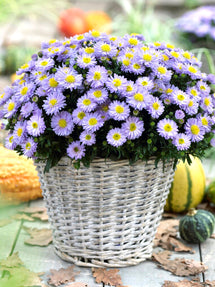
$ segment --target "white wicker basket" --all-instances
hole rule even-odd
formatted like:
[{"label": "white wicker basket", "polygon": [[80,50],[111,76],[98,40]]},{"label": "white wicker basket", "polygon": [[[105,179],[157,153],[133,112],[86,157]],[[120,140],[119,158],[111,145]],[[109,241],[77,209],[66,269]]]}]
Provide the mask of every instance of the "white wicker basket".
[{"label": "white wicker basket", "polygon": [[81,266],[95,266],[118,267],[138,264],[151,256],[153,240],[160,220],[168,193],[174,174],[171,163],[167,164],[164,171],[162,162],[155,168],[153,159],[146,163],[139,161],[133,165],[129,165],[128,161],[115,161],[100,159],[94,160],[89,168],[82,167],[78,170],[74,169],[69,158],[63,157],[57,166],[53,168],[47,173],[43,174],[44,164],[42,163],[36,164],[39,174],[44,197],[48,211],[49,218],[53,232],[53,241],[56,253],[63,259],[74,263]]}]

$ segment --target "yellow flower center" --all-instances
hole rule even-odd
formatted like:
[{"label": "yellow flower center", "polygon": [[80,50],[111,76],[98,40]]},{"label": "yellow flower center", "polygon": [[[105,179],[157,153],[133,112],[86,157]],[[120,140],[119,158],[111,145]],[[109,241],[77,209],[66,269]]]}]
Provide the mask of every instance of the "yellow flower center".
[{"label": "yellow flower center", "polygon": [[86,47],[88,48],[85,48],[85,52],[88,54],[90,54],[94,53],[94,48],[90,47]]},{"label": "yellow flower center", "polygon": [[134,88],[130,85],[129,84],[126,88],[127,93],[128,92],[131,92],[133,89]]},{"label": "yellow flower center", "polygon": [[33,122],[32,125],[32,126],[34,129],[38,128],[38,123],[37,122]]},{"label": "yellow flower center", "polygon": [[99,37],[100,36],[100,32],[96,30],[93,30],[95,31],[91,31],[93,32],[91,33],[93,37]]},{"label": "yellow flower center", "polygon": [[95,118],[91,118],[88,122],[90,126],[93,126],[97,124],[98,122],[99,121]]},{"label": "yellow flower center", "polygon": [[143,81],[140,83],[144,86],[147,86],[148,84],[148,82],[144,80],[145,81]]},{"label": "yellow flower center", "polygon": [[89,57],[83,57],[83,62],[87,64],[89,64],[91,62],[91,58]]},{"label": "yellow flower center", "polygon": [[192,88],[191,93],[193,96],[197,96],[198,94],[196,90],[194,88],[193,90]]},{"label": "yellow flower center", "polygon": [[50,45],[55,43],[57,40],[56,39],[52,39],[48,41],[50,42],[49,43]]},{"label": "yellow flower center", "polygon": [[100,80],[101,78],[101,73],[99,72],[95,72],[94,75],[93,79],[96,80]]},{"label": "yellow flower center", "polygon": [[160,106],[156,101],[154,104],[153,102],[153,106],[152,104],[154,110],[158,110]]},{"label": "yellow flower center", "polygon": [[191,107],[193,106],[193,101],[189,101],[189,102],[188,106]]},{"label": "yellow flower center", "polygon": [[211,105],[210,104],[210,99],[209,98],[205,98],[204,100],[204,104],[207,106]]},{"label": "yellow flower center", "polygon": [[111,41],[116,41],[117,39],[117,37],[115,36],[113,36],[111,37],[110,38]]},{"label": "yellow flower center", "polygon": [[167,95],[168,94],[173,92],[173,89],[168,88],[166,91]]},{"label": "yellow flower center", "polygon": [[129,59],[125,59],[124,58],[123,63],[125,66],[129,66],[130,64],[130,60]]},{"label": "yellow flower center", "polygon": [[5,93],[2,93],[0,97],[0,99],[3,99],[5,95]]},{"label": "yellow flower center", "polygon": [[131,53],[127,53],[126,52],[125,57],[129,59],[133,59],[134,55]]},{"label": "yellow flower center", "polygon": [[174,49],[175,46],[171,44],[168,43],[166,46],[167,48]]},{"label": "yellow flower center", "polygon": [[154,45],[157,47],[161,46],[161,43],[157,42],[154,42]]},{"label": "yellow flower center", "polygon": [[41,81],[47,78],[47,77],[48,76],[44,75],[40,77],[39,78],[40,82]]},{"label": "yellow flower center", "polygon": [[191,129],[192,134],[197,135],[199,134],[200,130],[200,129],[197,125],[193,125],[192,124]]},{"label": "yellow flower center", "polygon": [[102,91],[98,90],[93,93],[93,94],[96,98],[100,98],[102,95]]},{"label": "yellow flower center", "polygon": [[82,111],[78,113],[77,117],[82,120],[85,116],[86,114]]},{"label": "yellow flower center", "polygon": [[144,54],[143,57],[144,60],[148,62],[150,62],[152,59],[152,55],[148,54]]},{"label": "yellow flower center", "polygon": [[202,120],[201,121],[204,126],[208,126],[208,120],[206,118],[202,118]]},{"label": "yellow flower center", "polygon": [[200,88],[202,90],[206,90],[206,87],[203,85],[201,85]]},{"label": "yellow flower center", "polygon": [[12,111],[15,107],[15,103],[14,102],[10,102],[8,105],[8,109],[7,107],[8,112]]},{"label": "yellow flower center", "polygon": [[124,107],[123,107],[119,105],[117,105],[115,109],[116,112],[120,114],[124,112]]},{"label": "yellow flower center", "polygon": [[111,49],[110,45],[106,44],[102,44],[104,45],[101,45],[101,50],[104,52],[110,52],[111,50]]},{"label": "yellow flower center", "polygon": [[75,77],[72,75],[68,75],[67,77],[66,75],[65,81],[68,83],[74,83],[75,81]]},{"label": "yellow flower center", "polygon": [[137,128],[135,123],[131,123],[130,126],[129,130],[131,131],[131,132],[136,130],[136,128]]},{"label": "yellow flower center", "polygon": [[84,98],[83,103],[85,106],[89,106],[91,104],[91,100],[89,99],[85,99]]},{"label": "yellow flower center", "polygon": [[74,44],[72,45],[70,45],[71,50],[72,49],[75,49],[76,47],[76,45]]},{"label": "yellow flower center", "polygon": [[157,68],[157,71],[161,74],[166,74],[166,68],[161,66]]},{"label": "yellow flower center", "polygon": [[191,56],[189,52],[184,52],[182,55],[187,59],[191,59]]},{"label": "yellow flower center", "polygon": [[113,139],[116,141],[120,140],[121,136],[119,133],[115,133],[114,135],[113,133]]},{"label": "yellow flower center", "polygon": [[138,44],[138,40],[135,38],[130,38],[128,42],[129,42],[129,44],[136,46]]},{"label": "yellow flower center", "polygon": [[189,72],[194,73],[194,74],[197,73],[197,69],[195,67],[191,66],[188,68]]},{"label": "yellow flower center", "polygon": [[84,35],[78,35],[77,38],[77,40],[81,40],[84,39]]},{"label": "yellow flower center", "polygon": [[178,58],[179,57],[179,53],[174,51],[172,51],[171,54],[173,57]]},{"label": "yellow flower center", "polygon": [[136,101],[143,102],[144,98],[143,94],[139,93],[136,93],[134,96],[134,98]]},{"label": "yellow flower center", "polygon": [[48,61],[44,61],[46,60],[42,61],[41,64],[40,62],[41,66],[45,66],[48,65]]},{"label": "yellow flower center", "polygon": [[103,105],[105,106],[102,106],[102,111],[107,112],[109,109],[107,105]]},{"label": "yellow flower center", "polygon": [[13,136],[9,137],[9,142],[12,143],[13,141]]},{"label": "yellow flower center", "polygon": [[57,100],[55,99],[51,99],[49,102],[49,103],[51,106],[55,106],[57,104]]},{"label": "yellow flower center", "polygon": [[140,48],[144,51],[150,50],[149,49],[149,47],[143,46]]},{"label": "yellow flower center", "polygon": [[87,140],[91,140],[91,134],[90,136],[89,134],[85,136],[86,141]]},{"label": "yellow flower center", "polygon": [[166,61],[170,60],[168,59],[170,58],[166,55],[161,55],[163,56],[163,60]]},{"label": "yellow flower center", "polygon": [[21,69],[25,69],[29,67],[29,65],[27,63],[23,65],[22,64]]},{"label": "yellow flower center", "polygon": [[26,143],[25,147],[28,151],[29,150],[31,149],[31,144],[28,142],[29,143]]},{"label": "yellow flower center", "polygon": [[23,96],[27,94],[28,88],[29,87],[23,87],[20,92],[21,95]]},{"label": "yellow flower center", "polygon": [[178,141],[179,144],[184,144],[185,142],[186,141],[182,138],[181,137]]},{"label": "yellow flower center", "polygon": [[113,83],[115,87],[117,87],[121,86],[122,82],[120,79],[114,79],[112,83]]},{"label": "yellow flower center", "polygon": [[164,126],[164,130],[167,132],[171,132],[173,129],[171,125],[169,124],[165,124]]},{"label": "yellow flower center", "polygon": [[65,119],[60,119],[58,122],[59,127],[64,128],[67,126],[67,123]]},{"label": "yellow flower center", "polygon": [[134,63],[133,66],[133,68],[137,70],[141,68],[141,67],[138,63]]},{"label": "yellow flower center", "polygon": [[17,133],[18,137],[22,137],[21,136],[23,132],[23,129],[22,128],[18,128]]},{"label": "yellow flower center", "polygon": [[184,101],[185,100],[185,96],[183,94],[179,94],[178,93],[177,98],[179,101]]},{"label": "yellow flower center", "polygon": [[53,78],[51,78],[50,80],[49,78],[49,83],[50,87],[52,87],[53,88],[58,86],[58,82]]}]

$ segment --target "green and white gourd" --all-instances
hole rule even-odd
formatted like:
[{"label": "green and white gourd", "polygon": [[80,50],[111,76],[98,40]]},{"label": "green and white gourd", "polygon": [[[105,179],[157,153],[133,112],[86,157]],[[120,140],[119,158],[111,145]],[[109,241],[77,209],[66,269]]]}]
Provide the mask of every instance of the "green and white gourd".
[{"label": "green and white gourd", "polygon": [[215,217],[214,216],[211,212],[204,210],[198,209],[200,210],[190,209],[188,213],[183,217],[180,220],[179,227],[179,231],[181,238],[188,242],[193,243],[198,243],[203,242],[208,238],[210,237],[214,230],[215,221]]}]

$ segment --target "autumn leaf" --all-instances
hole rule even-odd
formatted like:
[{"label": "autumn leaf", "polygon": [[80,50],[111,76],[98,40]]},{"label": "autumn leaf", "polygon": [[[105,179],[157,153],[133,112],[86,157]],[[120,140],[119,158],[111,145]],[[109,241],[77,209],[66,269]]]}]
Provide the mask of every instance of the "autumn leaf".
[{"label": "autumn leaf", "polygon": [[163,218],[177,218],[177,214],[164,212],[162,215]]},{"label": "autumn leaf", "polygon": [[47,209],[44,207],[27,207],[25,208],[20,210],[19,212],[28,213],[26,214],[31,214],[31,217],[39,219],[43,221],[47,221],[48,220]]},{"label": "autumn leaf", "polygon": [[177,239],[172,237],[169,237],[169,241],[171,246],[172,246],[174,251],[179,252],[188,252],[195,253],[195,252],[192,248],[187,246],[183,243]]},{"label": "autumn leaf", "polygon": [[[81,272],[77,271],[74,271],[74,265],[72,266],[67,267],[69,268],[62,268],[58,270],[50,269],[51,275],[50,274],[49,279],[48,283],[54,285],[54,286],[58,286],[62,284],[66,283],[70,281],[74,281],[75,280],[75,276],[79,274]],[[77,285],[76,287],[78,287]]]},{"label": "autumn leaf", "polygon": [[169,271],[178,276],[185,276],[196,275],[207,270],[207,268],[203,263],[188,259],[181,258],[177,258],[173,260],[169,259],[171,253],[168,251],[162,251],[164,252],[154,253],[152,254],[152,258],[159,263],[159,266],[164,269]]},{"label": "autumn leaf", "polygon": [[10,268],[17,267],[23,265],[23,263],[21,259],[20,260],[18,252],[16,252],[9,256],[5,259],[1,260],[0,263],[1,269],[5,270],[4,269],[6,266],[6,268]]},{"label": "autumn leaf", "polygon": [[34,218],[40,219],[42,221],[48,221],[48,214],[45,212],[41,213],[34,213],[30,215]]},{"label": "autumn leaf", "polygon": [[118,274],[119,270],[120,269],[112,269],[108,270],[105,268],[92,268],[93,275],[94,279],[95,277],[96,283],[103,283],[111,286],[122,287],[127,287],[122,285],[123,284],[121,278],[122,277]]},{"label": "autumn leaf", "polygon": [[75,282],[68,285],[63,286],[65,287],[90,287],[87,283],[79,282]]},{"label": "autumn leaf", "polygon": [[17,220],[34,221],[35,220],[31,217],[25,214],[16,214],[14,215],[10,218]]},{"label": "autumn leaf", "polygon": [[192,281],[190,281],[186,279],[178,282],[169,281],[165,281],[163,285],[161,286],[164,287],[205,287],[205,285],[201,284],[203,283]]},{"label": "autumn leaf", "polygon": [[29,239],[25,240],[25,243],[30,245],[45,246],[49,245],[52,241],[52,232],[50,229],[46,228],[41,229],[33,228],[28,228],[24,226],[23,229],[31,236]]}]

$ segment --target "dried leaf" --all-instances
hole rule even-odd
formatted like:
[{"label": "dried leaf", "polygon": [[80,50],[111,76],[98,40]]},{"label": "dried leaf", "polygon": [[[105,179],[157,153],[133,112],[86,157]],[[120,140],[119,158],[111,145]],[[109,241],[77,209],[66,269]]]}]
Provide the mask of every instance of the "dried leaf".
[{"label": "dried leaf", "polygon": [[157,254],[153,252],[152,256],[159,264],[160,267],[164,269],[169,271],[178,276],[185,276],[196,275],[207,270],[207,268],[203,263],[188,259],[181,258],[177,258],[173,260],[170,260],[169,257],[171,253],[168,251],[164,251]]},{"label": "dried leaf", "polygon": [[211,281],[207,280],[205,282],[206,286],[204,287],[208,286],[206,287],[215,287],[215,280]]},{"label": "dried leaf", "polygon": [[102,283],[113,286],[120,287],[127,287],[122,285],[123,284],[121,278],[122,277],[118,274],[119,270],[120,269],[112,269],[108,270],[105,268],[92,268],[93,276],[96,280],[96,283]]},{"label": "dried leaf", "polygon": [[75,280],[75,276],[79,274],[81,272],[77,271],[74,271],[74,265],[72,266],[70,266],[67,268],[66,269],[62,268],[58,270],[51,269],[50,271],[51,273],[48,283],[54,285],[54,286],[58,286],[62,284],[66,283],[70,281],[74,281]]},{"label": "dried leaf", "polygon": [[24,230],[31,236],[30,239],[25,240],[25,243],[30,245],[45,246],[49,245],[52,241],[52,232],[50,229],[46,228],[41,229],[33,228],[28,228],[24,226]]},{"label": "dried leaf", "polygon": [[164,287],[203,287],[206,285],[203,285],[204,283],[203,284],[199,282],[191,281],[190,281],[186,279],[178,282],[169,281],[165,281],[163,285],[161,286]]},{"label": "dried leaf", "polygon": [[30,214],[35,213],[42,213],[46,212],[46,208],[44,207],[26,207],[24,208],[19,210],[19,212],[28,213]]},{"label": "dried leaf", "polygon": [[1,270],[2,269],[4,270],[5,267],[9,268],[18,267],[22,265],[23,265],[23,263],[21,259],[19,258],[19,254],[20,253],[16,252],[14,253],[10,256],[7,257],[7,259],[4,259],[0,261]]},{"label": "dried leaf", "polygon": [[63,286],[65,287],[90,287],[87,283],[79,282],[75,282],[68,285]]},{"label": "dried leaf", "polygon": [[160,239],[164,234],[168,234],[169,236],[173,236],[173,237],[177,235],[177,231],[176,226],[177,228],[179,224],[179,220],[177,219],[170,219],[168,220],[162,220],[159,225],[157,229],[156,236],[156,238]]},{"label": "dried leaf", "polygon": [[162,214],[162,217],[165,218],[177,218],[177,214],[171,213],[166,213],[166,212]]},{"label": "dried leaf", "polygon": [[169,237],[169,241],[171,245],[172,246],[174,247],[174,251],[179,252],[188,252],[195,253],[195,252],[192,248],[187,246],[183,243],[175,238],[171,237]]},{"label": "dried leaf", "polygon": [[17,220],[34,221],[35,220],[31,217],[25,214],[16,214],[14,215],[10,218]]},{"label": "dried leaf", "polygon": [[10,219],[3,219],[1,220],[0,221],[0,227],[2,227],[11,223],[13,221]]},{"label": "dried leaf", "polygon": [[45,212],[41,213],[34,213],[30,215],[34,218],[40,219],[42,221],[48,221],[48,214]]}]

